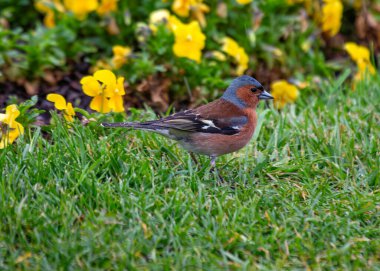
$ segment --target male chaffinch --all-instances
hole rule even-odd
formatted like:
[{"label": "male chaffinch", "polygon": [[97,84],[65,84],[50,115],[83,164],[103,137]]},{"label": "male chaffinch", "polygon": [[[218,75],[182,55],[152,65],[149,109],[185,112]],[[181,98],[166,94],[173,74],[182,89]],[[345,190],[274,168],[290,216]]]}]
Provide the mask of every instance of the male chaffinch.
[{"label": "male chaffinch", "polygon": [[257,122],[256,107],[260,100],[274,99],[263,87],[257,80],[247,75],[243,75],[233,80],[221,98],[200,107],[176,113],[161,119],[143,122],[102,123],[102,127],[129,127],[142,130],[151,131],[177,141],[182,147],[191,152],[210,156],[211,160],[211,172],[215,166],[215,161],[218,156],[234,152],[244,147],[250,140],[254,132]]}]

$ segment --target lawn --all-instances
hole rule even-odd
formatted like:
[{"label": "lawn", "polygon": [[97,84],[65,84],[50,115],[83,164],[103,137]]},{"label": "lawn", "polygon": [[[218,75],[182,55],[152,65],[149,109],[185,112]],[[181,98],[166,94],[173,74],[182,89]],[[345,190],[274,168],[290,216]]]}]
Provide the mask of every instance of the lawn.
[{"label": "lawn", "polygon": [[[0,186],[0,270],[237,270],[380,270],[380,156],[380,89],[378,77],[369,82],[357,85],[353,91],[343,76],[323,88],[323,95],[308,95],[296,106],[292,105],[279,112],[269,104],[261,104],[258,109],[259,123],[251,143],[239,152],[224,156],[217,161],[220,172],[228,182],[217,186],[215,175],[209,173],[209,158],[199,157],[202,166],[195,165],[188,153],[172,142],[158,135],[123,129],[103,129],[95,122],[83,126],[78,119],[69,128],[56,113],[51,113],[56,124],[47,135],[42,128],[33,128],[28,141],[22,136],[18,142],[0,152],[1,181]],[[153,119],[156,115],[150,110],[133,110],[127,120]]]},{"label": "lawn", "polygon": [[[120,0],[2,0],[0,7],[0,270],[291,270],[380,270],[380,0],[361,1],[353,0],[217,0],[144,0],[140,1]],[[257,109],[258,123],[251,142],[240,151],[217,158],[218,172],[210,172],[211,164],[208,157],[197,156],[198,163],[174,142],[157,134],[121,128],[101,128],[101,122],[113,122],[150,120],[218,99],[234,79],[243,75],[255,77],[275,99],[260,103]],[[224,177],[225,182],[219,182],[218,173]]]}]

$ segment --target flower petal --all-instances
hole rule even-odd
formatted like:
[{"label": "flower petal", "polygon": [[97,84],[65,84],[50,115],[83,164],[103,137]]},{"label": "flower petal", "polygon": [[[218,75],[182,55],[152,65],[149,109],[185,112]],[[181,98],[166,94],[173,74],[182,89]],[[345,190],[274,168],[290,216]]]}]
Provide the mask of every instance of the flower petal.
[{"label": "flower petal", "polygon": [[356,44],[352,42],[347,42],[346,44],[345,42],[344,48],[348,53],[352,59],[356,62],[363,60],[370,62],[370,53],[368,49],[368,48]]},{"label": "flower petal", "polygon": [[7,131],[2,136],[2,138],[0,144],[0,149],[2,149],[8,145],[8,144],[12,144],[17,138],[20,135],[24,133],[24,127],[19,123],[15,121],[13,121],[12,126],[9,126]]},{"label": "flower petal", "polygon": [[66,113],[71,116],[75,116],[75,112],[72,106],[72,103],[68,103],[67,106]]},{"label": "flower petal", "polygon": [[295,102],[299,95],[299,91],[295,85],[291,84],[284,80],[280,80],[273,82],[271,85],[271,93],[274,98],[274,106],[277,108],[283,108],[287,103],[291,103]]},{"label": "flower petal", "polygon": [[126,56],[130,55],[131,51],[130,47],[125,47],[118,45],[117,45],[112,48],[112,49],[114,56],[128,57]]},{"label": "flower petal", "polygon": [[16,105],[14,104],[11,105],[7,106],[6,109],[7,120],[3,122],[5,122],[9,124],[17,118],[20,114],[20,113]]},{"label": "flower petal", "polygon": [[118,95],[125,95],[124,82],[124,77],[119,77],[117,80],[117,86],[115,90],[115,94]]},{"label": "flower petal", "polygon": [[73,122],[73,116],[75,116],[75,112],[73,108],[71,103],[69,103],[67,104],[67,108],[64,112],[64,115],[63,115],[65,119],[69,122]]},{"label": "flower petal", "polygon": [[107,97],[111,97],[114,95],[114,91],[116,87],[116,77],[114,73],[108,70],[100,70],[94,73],[94,77],[99,81],[103,83],[105,87],[103,90],[104,96]]},{"label": "flower petal", "polygon": [[75,121],[74,120],[73,116],[66,114],[64,114],[63,117],[64,117],[66,121],[71,122]]},{"label": "flower petal", "polygon": [[112,58],[112,64],[115,69],[118,69],[122,67],[126,62],[126,58],[118,55],[117,55]]},{"label": "flower petal", "polygon": [[11,143],[20,135],[24,134],[24,127],[19,123],[15,121],[14,123],[15,125],[9,133],[9,136]]},{"label": "flower petal", "polygon": [[54,103],[55,108],[59,109],[57,110],[62,110],[67,109],[66,101],[64,97],[62,95],[58,94],[48,94],[47,96],[47,100]]},{"label": "flower petal", "polygon": [[125,111],[123,101],[123,99],[121,95],[116,95],[112,97],[111,97],[109,101],[109,104],[113,111],[116,112],[123,112]]},{"label": "flower petal", "polygon": [[82,85],[83,91],[87,96],[94,97],[99,95],[103,92],[102,91],[101,87],[98,81],[92,76],[86,76],[82,78],[80,82]]},{"label": "flower petal", "polygon": [[111,109],[109,106],[109,102],[107,98],[103,96],[97,96],[93,98],[90,104],[90,108],[98,112],[103,113],[107,113],[111,111]]},{"label": "flower petal", "polygon": [[115,84],[116,80],[116,77],[114,73],[109,70],[99,70],[94,73],[94,78],[99,81],[107,85],[114,84]]}]

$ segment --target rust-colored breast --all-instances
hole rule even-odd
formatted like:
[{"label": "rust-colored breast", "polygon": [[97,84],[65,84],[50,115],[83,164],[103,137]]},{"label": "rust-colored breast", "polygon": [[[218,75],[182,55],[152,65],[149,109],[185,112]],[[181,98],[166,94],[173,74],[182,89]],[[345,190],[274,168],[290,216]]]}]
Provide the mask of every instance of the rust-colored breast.
[{"label": "rust-colored breast", "polygon": [[[207,133],[196,133],[192,134],[190,140],[186,144],[182,144],[185,148],[191,151],[202,154],[213,156],[218,156],[229,153],[234,152],[242,148],[248,144],[254,132],[257,122],[257,118],[255,110],[252,108],[247,108],[245,109],[241,109],[239,116],[245,115],[248,119],[247,124],[242,127],[240,132],[236,134],[232,135],[227,135]],[[230,112],[231,116],[236,116],[235,112]]]}]

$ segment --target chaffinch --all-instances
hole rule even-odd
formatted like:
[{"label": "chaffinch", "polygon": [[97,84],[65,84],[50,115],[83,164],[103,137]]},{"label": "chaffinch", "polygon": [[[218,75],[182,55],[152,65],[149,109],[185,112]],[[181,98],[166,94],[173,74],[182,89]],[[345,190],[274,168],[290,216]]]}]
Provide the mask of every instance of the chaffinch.
[{"label": "chaffinch", "polygon": [[221,98],[200,107],[176,113],[161,119],[143,122],[102,123],[102,127],[127,127],[154,132],[177,141],[182,147],[191,152],[210,156],[211,160],[211,172],[215,167],[215,161],[218,156],[234,152],[244,147],[250,140],[254,132],[257,122],[256,107],[260,100],[274,99],[263,87],[257,80],[249,76],[243,75],[233,80]]}]

